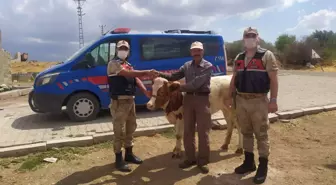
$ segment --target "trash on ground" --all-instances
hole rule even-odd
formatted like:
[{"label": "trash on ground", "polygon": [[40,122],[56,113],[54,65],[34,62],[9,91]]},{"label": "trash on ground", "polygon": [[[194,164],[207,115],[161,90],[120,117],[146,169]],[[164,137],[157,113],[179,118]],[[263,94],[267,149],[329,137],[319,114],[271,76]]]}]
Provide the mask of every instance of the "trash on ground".
[{"label": "trash on ground", "polygon": [[47,162],[54,163],[59,159],[55,158],[51,157],[52,158],[44,158],[43,160]]}]

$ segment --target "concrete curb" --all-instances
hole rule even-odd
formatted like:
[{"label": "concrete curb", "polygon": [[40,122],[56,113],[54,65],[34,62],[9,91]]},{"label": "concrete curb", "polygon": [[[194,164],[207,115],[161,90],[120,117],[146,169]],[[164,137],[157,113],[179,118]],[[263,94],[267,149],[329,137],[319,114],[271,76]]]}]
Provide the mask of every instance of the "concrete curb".
[{"label": "concrete curb", "polygon": [[11,98],[13,98],[26,95],[30,93],[29,92],[33,89],[31,86],[30,88],[18,89],[4,92],[0,93],[0,100],[5,100]]},{"label": "concrete curb", "polygon": [[[0,157],[15,157],[37,152],[42,152],[54,147],[60,147],[71,146],[73,147],[88,146],[99,143],[109,141],[113,139],[113,132],[108,132],[104,133],[100,133],[89,136],[78,137],[58,140],[52,140],[44,142],[24,145],[0,148]],[[336,104],[332,104],[334,105],[329,105],[317,107],[313,107],[300,109],[291,111],[286,111],[273,114],[269,114],[269,120],[272,124],[280,119],[292,119],[300,117],[306,115],[310,115],[319,113],[324,112],[336,110]],[[135,137],[144,136],[148,136],[163,132],[168,130],[174,127],[174,125],[166,124],[165,125],[155,126],[156,127],[141,128],[137,129],[134,135]]]}]

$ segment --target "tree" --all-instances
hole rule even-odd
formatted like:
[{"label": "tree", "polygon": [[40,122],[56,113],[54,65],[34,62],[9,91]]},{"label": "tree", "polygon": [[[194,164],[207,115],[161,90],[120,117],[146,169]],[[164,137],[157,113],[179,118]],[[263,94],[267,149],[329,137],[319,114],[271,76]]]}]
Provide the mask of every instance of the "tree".
[{"label": "tree", "polygon": [[273,43],[269,42],[267,42],[264,40],[260,38],[259,39],[259,43],[260,47],[267,49],[273,52],[277,51],[276,50],[275,45],[274,47]]},{"label": "tree", "polygon": [[296,40],[296,36],[293,35],[283,34],[279,36],[276,41],[275,44],[276,49],[281,52],[284,52],[285,48],[288,47],[288,46],[293,44]]},{"label": "tree", "polygon": [[233,61],[236,56],[236,55],[242,51],[243,51],[243,45],[242,40],[239,40],[235,41],[231,43],[226,43],[226,47],[227,51],[226,53],[227,55],[228,63],[230,66],[232,59]]},{"label": "tree", "polygon": [[[231,43],[226,43],[227,52],[227,56],[228,60],[233,60],[237,55],[238,54],[244,50],[244,47],[243,40],[238,40]],[[263,39],[260,39],[260,43],[259,43],[261,47],[272,51],[272,52],[276,51],[276,49],[273,45],[272,43],[264,41]]]}]

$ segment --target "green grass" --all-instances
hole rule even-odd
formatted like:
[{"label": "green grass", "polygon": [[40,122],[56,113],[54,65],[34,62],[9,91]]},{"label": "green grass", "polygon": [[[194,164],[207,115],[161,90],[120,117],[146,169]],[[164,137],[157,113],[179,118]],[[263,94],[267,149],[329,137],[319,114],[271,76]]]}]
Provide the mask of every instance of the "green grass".
[{"label": "green grass", "polygon": [[169,128],[169,129],[165,131],[160,133],[160,136],[161,134],[164,138],[165,137],[169,139],[172,139],[176,137],[175,134],[175,129],[173,128]]},{"label": "green grass", "polygon": [[54,148],[44,152],[40,152],[32,154],[30,154],[26,156],[11,158],[4,158],[0,159],[0,171],[2,167],[3,168],[10,168],[14,166],[16,167],[19,172],[33,171],[44,165],[48,164],[48,162],[43,161],[44,158],[53,157],[58,159],[58,161],[62,160],[66,161],[70,161],[75,160],[87,154],[103,149],[107,149],[112,148],[112,143],[113,142],[110,141],[106,142],[87,147],[72,147]]}]

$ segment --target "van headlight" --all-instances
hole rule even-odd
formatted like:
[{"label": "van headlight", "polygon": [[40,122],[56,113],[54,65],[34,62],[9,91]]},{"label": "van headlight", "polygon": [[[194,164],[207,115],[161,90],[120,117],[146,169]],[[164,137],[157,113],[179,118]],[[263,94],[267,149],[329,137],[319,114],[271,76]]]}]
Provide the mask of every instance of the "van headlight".
[{"label": "van headlight", "polygon": [[38,78],[36,85],[39,86],[46,85],[54,82],[59,74],[59,72],[57,73],[52,73],[44,75]]}]

